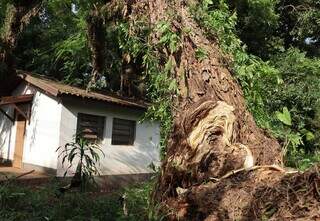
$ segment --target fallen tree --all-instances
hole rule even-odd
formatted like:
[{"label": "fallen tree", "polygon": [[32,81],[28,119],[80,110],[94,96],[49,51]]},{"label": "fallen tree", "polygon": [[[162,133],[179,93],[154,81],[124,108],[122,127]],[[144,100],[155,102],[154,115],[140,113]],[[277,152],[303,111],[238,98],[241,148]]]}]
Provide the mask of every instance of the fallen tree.
[{"label": "fallen tree", "polygon": [[[241,88],[229,69],[216,39],[208,37],[190,13],[189,6],[198,1],[184,1],[146,0],[134,2],[131,6],[132,12],[129,18],[133,21],[144,15],[148,15],[149,26],[154,27],[163,21],[170,22],[171,31],[180,36],[180,46],[175,52],[166,47],[158,48],[156,52],[160,57],[165,57],[172,60],[175,65],[172,76],[177,82],[179,93],[173,100],[173,127],[167,147],[159,178],[153,198],[164,207],[163,211],[169,212],[170,220],[260,220],[264,218],[274,220],[315,219],[320,217],[319,202],[319,192],[320,180],[317,167],[305,173],[295,173],[284,168],[280,144],[256,125],[252,115],[248,112]],[[153,32],[150,41],[155,45],[159,43],[162,33]],[[199,59],[196,52],[200,49],[206,52],[206,56]],[[183,31],[186,27],[190,31]]]}]

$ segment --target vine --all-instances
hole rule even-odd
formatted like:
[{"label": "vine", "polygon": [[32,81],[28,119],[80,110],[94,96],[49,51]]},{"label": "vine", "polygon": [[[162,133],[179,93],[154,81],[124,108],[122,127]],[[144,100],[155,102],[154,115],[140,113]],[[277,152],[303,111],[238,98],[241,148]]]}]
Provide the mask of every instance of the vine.
[{"label": "vine", "polygon": [[[200,26],[204,28],[209,38],[212,38],[218,42],[232,72],[241,85],[245,96],[248,107],[253,114],[258,125],[267,130],[281,141],[284,148],[283,152],[290,161],[291,156],[301,152],[298,148],[304,145],[302,138],[309,139],[313,138],[312,133],[304,128],[296,129],[294,124],[286,125],[279,118],[279,113],[277,110],[270,108],[270,102],[269,98],[275,97],[275,94],[279,94],[278,90],[284,83],[280,70],[268,61],[264,61],[259,57],[249,54],[245,45],[236,34],[237,14],[231,11],[226,1],[222,0],[218,1],[204,0],[200,3],[190,6],[190,10]],[[281,102],[282,106],[278,106],[278,110],[284,108],[287,110],[285,102]],[[204,53],[198,52],[200,58]]]},{"label": "vine", "polygon": [[[161,156],[164,157],[166,152],[165,149],[172,126],[172,97],[179,92],[178,91],[176,83],[172,76],[175,65],[174,59],[170,55],[176,52],[179,47],[180,38],[176,33],[171,30],[170,22],[161,22],[151,29],[147,23],[142,20],[138,21],[135,21],[135,25],[125,22],[118,25],[120,48],[136,62],[140,62],[143,68],[145,77],[147,80],[147,97],[152,103],[144,117],[155,121],[159,121],[161,125],[161,129],[160,133],[161,137],[160,144],[161,152]],[[157,44],[152,44],[151,41],[153,33],[158,33],[160,36]],[[165,48],[168,54],[157,54],[156,49],[160,47]]]}]

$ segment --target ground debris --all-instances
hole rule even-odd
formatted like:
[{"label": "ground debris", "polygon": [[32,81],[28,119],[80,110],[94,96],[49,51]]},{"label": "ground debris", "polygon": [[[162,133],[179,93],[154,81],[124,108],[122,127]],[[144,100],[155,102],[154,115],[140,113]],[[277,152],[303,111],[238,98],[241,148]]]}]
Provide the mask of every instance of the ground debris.
[{"label": "ground debris", "polygon": [[211,181],[190,187],[187,194],[179,195],[179,198],[173,198],[167,201],[167,206],[171,208],[177,216],[171,218],[171,220],[316,220],[320,219],[320,166],[315,166],[303,174],[302,172],[286,174],[282,171],[270,169],[243,171],[218,181]]}]

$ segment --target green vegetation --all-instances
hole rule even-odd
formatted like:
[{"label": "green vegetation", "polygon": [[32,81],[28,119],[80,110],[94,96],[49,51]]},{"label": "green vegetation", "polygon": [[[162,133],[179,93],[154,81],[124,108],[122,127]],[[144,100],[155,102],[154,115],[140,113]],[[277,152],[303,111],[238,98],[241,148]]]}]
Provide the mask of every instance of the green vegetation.
[{"label": "green vegetation", "polygon": [[95,183],[94,176],[100,175],[97,165],[100,163],[100,155],[105,156],[99,145],[81,137],[77,137],[75,142],[68,143],[63,146],[58,148],[57,151],[62,159],[62,165],[68,162],[68,166],[64,174],[64,178],[66,176],[70,168],[74,167],[76,169],[74,177],[80,184],[80,188],[82,192],[90,185]]},{"label": "green vegetation", "polygon": [[[289,1],[285,0],[244,0],[236,1],[216,0],[205,0],[189,7],[201,27],[205,28],[208,37],[216,39],[223,50],[226,62],[240,82],[249,108],[259,126],[267,130],[280,140],[287,154],[288,164],[295,161],[295,157],[313,160],[318,157],[308,158],[318,152],[320,143],[319,120],[319,78],[320,67],[319,54],[319,2],[310,0]],[[122,15],[117,14],[117,10],[123,3],[119,2],[115,7],[103,7],[103,1],[78,1],[59,0],[44,2],[44,9],[40,16],[34,18],[21,37],[15,54],[19,68],[51,76],[67,83],[85,87],[89,83],[92,66],[88,45],[87,24],[89,12],[95,5],[103,11],[99,12],[105,19],[105,30],[103,30],[105,41],[105,66],[104,75],[94,86],[99,89],[116,92],[120,90],[120,76],[124,66],[129,64],[137,73],[132,82],[135,88],[141,88],[144,97],[153,103],[146,117],[161,121],[161,145],[164,156],[167,137],[172,128],[172,96],[178,93],[176,82],[172,78],[176,63],[172,54],[179,50],[182,33],[173,31],[172,21],[168,20],[161,22],[153,27],[149,27],[147,15],[137,17],[133,22]],[[277,112],[281,111],[287,107],[292,119],[291,125],[287,125],[277,118]],[[196,57],[200,60],[207,58],[207,52],[201,48],[196,49]],[[8,1],[1,2],[0,18],[4,18]],[[153,44],[152,39],[155,34],[160,38],[158,44]],[[164,48],[163,53],[154,53],[160,48]],[[189,32],[188,27],[184,27],[181,32]],[[174,12],[168,17],[174,19]]]},{"label": "green vegetation", "polygon": [[[119,24],[119,44],[124,53],[136,62],[141,64],[144,69],[143,74],[147,80],[146,83],[147,89],[146,98],[152,101],[152,105],[149,109],[145,117],[154,120],[161,122],[161,139],[160,143],[162,156],[165,156],[165,149],[167,138],[172,126],[171,106],[172,96],[177,93],[177,87],[175,81],[171,78],[173,69],[175,65],[173,57],[161,55],[154,53],[156,47],[164,46],[170,55],[178,49],[180,37],[175,33],[171,31],[169,22],[163,22],[152,28],[148,27],[142,19],[133,24],[125,23]],[[153,45],[149,40],[152,36],[153,31],[160,35],[159,45]]]},{"label": "green vegetation", "polygon": [[[253,114],[258,125],[267,130],[281,142],[286,156],[286,165],[304,169],[319,161],[319,129],[320,95],[319,91],[320,85],[320,59],[314,55],[308,56],[307,52],[301,52],[302,42],[296,42],[296,47],[285,45],[282,38],[276,34],[276,30],[280,28],[281,22],[279,12],[279,1],[266,0],[260,1],[238,1],[228,5],[226,0],[215,1],[207,0],[200,4],[192,6],[191,11],[201,26],[206,28],[208,36],[217,39],[225,54],[226,59],[241,84],[249,108]],[[307,38],[306,33],[293,31],[304,27],[299,27],[300,23],[296,23],[293,29],[286,38]],[[308,36],[316,35],[314,27]],[[315,24],[313,18],[307,17],[311,19],[310,24]],[[308,44],[309,50],[314,45]]]},{"label": "green vegetation", "polygon": [[[60,184],[56,181],[52,180],[49,185],[34,187],[20,187],[14,184],[6,185],[0,187],[0,216],[2,221],[40,221],[44,220],[49,221],[64,221],[68,220],[73,221],[109,221],[113,220],[120,221],[141,221],[143,220],[158,221],[162,220],[164,216],[160,215],[151,205],[149,199],[150,192],[154,183],[147,183],[134,186],[112,193],[101,193],[97,192],[93,193],[85,192],[87,193],[70,192],[58,198],[56,195],[56,190]],[[128,214],[124,216],[123,206],[120,198],[126,193],[126,202]]]},{"label": "green vegetation", "polygon": [[[203,0],[201,1],[182,1],[188,4],[193,17],[209,39],[214,39],[221,49],[224,65],[229,68],[241,86],[248,106],[255,119],[256,123],[268,133],[278,139],[282,147],[286,165],[304,170],[320,161],[320,0]],[[130,5],[122,11],[123,1],[116,1],[116,5],[110,5],[101,0],[56,0],[43,2],[43,7],[39,15],[34,17],[19,38],[18,44],[12,53],[18,69],[39,73],[75,86],[86,87],[90,81],[94,64],[89,44],[94,41],[88,32],[89,25],[95,26],[98,19],[104,24],[99,26],[105,42],[101,45],[104,57],[101,75],[92,88],[123,95],[122,80],[126,68],[133,70],[129,79],[129,86],[140,92],[128,96],[145,99],[152,103],[144,118],[161,121],[161,153],[165,157],[168,138],[173,125],[173,100],[179,93],[178,85],[174,79],[177,55],[183,43],[183,34],[193,32],[189,27],[176,28],[172,21],[179,21],[174,12],[170,12],[166,19],[151,27],[147,14],[131,14],[136,19],[128,18]],[[80,159],[78,166],[82,192],[68,192],[58,197],[56,191],[60,184],[55,181],[44,187],[25,188],[10,184],[0,185],[0,220],[161,220],[165,217],[158,213],[158,206],[151,203],[150,196],[152,187],[151,183],[133,187],[112,194],[84,192],[85,187],[97,172],[96,165],[99,161],[99,148],[82,139],[61,148],[63,160],[74,166],[76,160]],[[5,0],[0,2],[0,31],[5,32],[4,22],[9,5],[17,1]],[[208,58],[208,51],[194,44],[196,60],[202,61]],[[127,197],[128,216],[124,215],[123,206],[119,200],[124,193]],[[0,77],[6,69],[4,63],[0,63]],[[0,60],[5,47],[0,39]],[[99,17],[89,17],[95,9]]]}]

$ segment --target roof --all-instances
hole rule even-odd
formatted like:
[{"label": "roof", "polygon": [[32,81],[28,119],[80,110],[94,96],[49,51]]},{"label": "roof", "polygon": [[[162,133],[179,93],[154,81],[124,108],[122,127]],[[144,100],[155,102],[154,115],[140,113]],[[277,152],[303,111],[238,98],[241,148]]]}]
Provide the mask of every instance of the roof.
[{"label": "roof", "polygon": [[89,91],[73,86],[69,85],[53,80],[47,78],[47,77],[36,75],[30,73],[24,72],[20,72],[18,75],[20,78],[34,86],[44,91],[48,94],[55,97],[61,97],[65,95],[73,96],[83,98],[95,100],[129,107],[146,109],[149,106],[146,102],[134,100],[129,98],[119,97],[121,96],[107,94],[98,92]]}]

